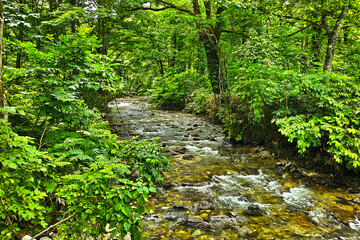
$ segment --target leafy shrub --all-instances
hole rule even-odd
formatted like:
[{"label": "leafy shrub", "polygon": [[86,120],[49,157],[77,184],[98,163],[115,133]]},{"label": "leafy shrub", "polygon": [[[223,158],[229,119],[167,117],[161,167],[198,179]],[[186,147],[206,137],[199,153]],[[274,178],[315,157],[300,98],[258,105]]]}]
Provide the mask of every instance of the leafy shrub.
[{"label": "leafy shrub", "polygon": [[[106,224],[117,229],[112,231],[113,237],[118,233],[123,237],[129,231],[134,239],[140,239],[139,227],[141,214],[147,211],[146,204],[150,193],[156,191],[155,184],[161,180],[161,173],[168,168],[168,160],[160,154],[162,149],[154,142],[142,141],[119,141],[117,137],[109,131],[108,123],[101,120],[101,116],[94,106],[99,107],[106,103],[106,96],[101,103],[101,94],[110,93],[114,75],[108,60],[91,52],[97,45],[95,39],[87,35],[91,29],[86,26],[80,26],[77,33],[66,35],[60,35],[59,39],[52,39],[43,46],[46,51],[39,50],[33,43],[22,42],[22,50],[28,59],[21,69],[7,71],[5,75],[6,83],[15,82],[9,89],[9,102],[18,108],[10,111],[18,115],[9,118],[15,125],[11,128],[10,123],[0,120],[0,218],[1,238],[9,239],[19,230],[31,233],[37,233],[48,225],[57,223],[66,217],[69,221],[62,222],[58,229],[60,236],[64,239],[80,238],[83,234],[97,237],[104,233]],[[19,136],[14,130],[21,132],[32,137]]]},{"label": "leafy shrub", "polygon": [[[360,154],[359,149],[360,143],[359,120],[360,89],[359,84],[352,78],[334,74],[329,75],[323,74],[301,74],[290,71],[262,70],[254,65],[252,69],[246,69],[242,78],[238,79],[232,89],[233,93],[231,97],[224,101],[218,111],[218,115],[224,125],[224,130],[228,133],[229,137],[238,140],[265,142],[267,136],[274,136],[275,127],[272,123],[276,123],[281,133],[287,137],[290,142],[295,142],[300,153],[311,152],[315,149],[321,149],[323,153],[327,153],[338,163],[344,163],[348,169],[358,171],[360,163]],[[263,132],[263,134],[254,134],[254,129],[258,132]]]},{"label": "leafy shrub", "polygon": [[299,106],[291,106],[298,109],[297,114],[279,119],[277,123],[280,128],[281,133],[288,137],[291,142],[295,140],[300,153],[304,153],[312,147],[321,147],[326,151],[331,154],[336,162],[346,164],[348,169],[358,170],[360,165],[360,154],[359,150],[360,142],[360,133],[359,129],[360,125],[360,97],[360,86],[350,78],[333,74],[331,76],[323,75],[303,76],[296,86],[295,83],[291,88],[298,93],[293,99],[301,99],[302,104]]},{"label": "leafy shrub", "polygon": [[54,190],[56,197],[62,199],[66,207],[60,212],[77,213],[74,217],[76,221],[63,224],[61,228],[61,233],[64,237],[69,236],[74,237],[82,234],[96,236],[104,233],[106,224],[110,222],[110,228],[117,227],[112,232],[112,237],[119,233],[123,238],[129,231],[135,239],[140,239],[139,227],[140,223],[140,217],[144,211],[149,212],[145,205],[150,193],[155,191],[155,183],[161,180],[161,172],[168,168],[168,160],[160,154],[161,150],[155,142],[139,141],[125,141],[119,142],[116,135],[111,134],[103,123],[92,126],[89,130],[75,133],[64,134],[61,141],[52,148],[48,150],[53,157],[64,163],[52,169],[53,180],[57,185],[59,190]]},{"label": "leafy shrub", "polygon": [[187,70],[187,71],[162,78],[157,79],[153,85],[150,91],[151,97],[150,102],[155,103],[160,106],[166,107],[185,108],[186,100],[188,96],[194,88],[198,80],[198,77],[196,72],[192,70]]},{"label": "leafy shrub", "polygon": [[186,106],[184,110],[187,112],[190,112],[198,114],[205,113],[206,113],[207,107],[207,99],[208,99],[210,95],[209,91],[203,88],[199,89],[197,89],[192,92],[188,97],[186,101]]},{"label": "leafy shrub", "polygon": [[[45,221],[46,209],[44,205],[44,199],[48,196],[44,190],[40,178],[47,170],[47,163],[49,159],[46,154],[37,150],[31,138],[20,136],[11,129],[8,122],[0,118],[0,202],[1,206],[0,211],[0,236],[4,236],[6,239],[10,239],[13,233],[25,228],[29,224],[33,225],[36,230],[44,227],[48,224]],[[0,109],[2,114],[5,109]],[[10,112],[15,113],[14,109]]]},{"label": "leafy shrub", "polygon": [[[231,95],[222,96],[221,102],[221,106],[217,112],[219,118],[224,125],[224,131],[228,133],[229,138],[239,141],[241,140],[247,142],[264,142],[261,138],[265,137],[265,132],[261,130],[267,131],[272,127],[270,121],[272,117],[272,111],[281,105],[281,86],[278,74],[276,71],[269,69],[265,70],[264,67],[257,64],[255,64],[243,71],[243,75],[233,81],[233,86],[231,90]],[[253,130],[258,131],[261,136],[257,136],[255,140],[250,138],[245,139],[243,138],[245,134],[252,132],[250,135],[254,135]],[[288,78],[289,73],[286,73],[284,79]]]}]

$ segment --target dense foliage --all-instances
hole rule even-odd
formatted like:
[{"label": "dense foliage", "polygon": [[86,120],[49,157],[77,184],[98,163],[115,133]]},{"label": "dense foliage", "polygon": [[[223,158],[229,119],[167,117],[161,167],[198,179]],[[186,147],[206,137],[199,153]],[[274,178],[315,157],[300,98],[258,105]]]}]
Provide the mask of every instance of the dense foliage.
[{"label": "dense foliage", "polygon": [[68,218],[56,229],[62,238],[104,234],[107,222],[114,229],[113,235],[131,233],[135,239],[139,239],[140,215],[146,211],[145,204],[157,181],[161,181],[161,172],[168,168],[168,161],[160,155],[161,150],[155,142],[137,141],[120,141],[109,130],[108,123],[102,119],[109,101],[119,96],[138,94],[149,95],[151,102],[160,106],[183,109],[199,114],[206,113],[214,120],[221,122],[229,138],[247,143],[280,145],[296,148],[306,162],[320,161],[339,168],[346,168],[358,172],[360,168],[360,127],[359,88],[360,42],[358,20],[360,16],[360,3],[356,1],[328,0],[324,1],[290,0],[286,1],[170,0],[85,1],[81,0],[45,1],[0,0],[0,44],[3,51],[0,75],[0,172],[0,238],[9,239],[20,232],[38,233],[51,225]]}]

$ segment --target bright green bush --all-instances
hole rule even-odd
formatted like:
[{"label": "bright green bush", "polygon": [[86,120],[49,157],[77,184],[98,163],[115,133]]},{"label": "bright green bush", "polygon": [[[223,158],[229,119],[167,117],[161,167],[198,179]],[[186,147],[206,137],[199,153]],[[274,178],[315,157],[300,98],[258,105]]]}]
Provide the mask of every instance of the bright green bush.
[{"label": "bright green bush", "polygon": [[[360,142],[360,114],[360,87],[353,79],[333,74],[331,76],[323,75],[305,75],[301,77],[296,85],[288,86],[298,94],[293,96],[290,102],[292,108],[297,109],[297,114],[290,115],[277,120],[277,124],[280,128],[281,133],[288,137],[289,141],[296,141],[300,153],[304,153],[312,147],[319,147],[331,154],[336,162],[345,164],[348,169],[358,170],[360,165],[360,154],[359,150]],[[293,105],[294,102],[302,102],[297,106]]]},{"label": "bright green bush", "polygon": [[154,142],[132,140],[120,142],[117,137],[109,132],[104,124],[100,123],[92,126],[86,131],[65,134],[58,139],[59,143],[48,149],[50,155],[64,163],[52,169],[53,183],[48,186],[58,186],[53,191],[54,196],[64,202],[65,206],[59,212],[68,213],[77,213],[72,219],[76,221],[64,223],[61,228],[61,235],[65,237],[79,237],[83,234],[90,236],[98,236],[104,233],[106,224],[110,222],[110,228],[117,228],[111,232],[113,237],[119,233],[123,238],[129,231],[135,239],[140,239],[139,227],[141,223],[140,217],[147,209],[145,205],[151,192],[155,192],[155,183],[161,180],[161,172],[168,168],[168,160],[160,154],[161,148]]},{"label": "bright green bush", "polygon": [[209,89],[200,88],[193,91],[188,97],[186,101],[186,106],[184,110],[187,112],[189,112],[199,114],[206,113],[207,109],[207,100],[209,99],[210,93]]},{"label": "bright green bush", "polygon": [[[360,117],[360,86],[353,78],[334,74],[329,75],[323,74],[301,74],[291,71],[263,70],[254,65],[252,68],[245,70],[241,78],[237,79],[233,87],[231,97],[224,101],[222,105],[218,110],[218,115],[224,125],[224,130],[228,133],[229,137],[238,140],[244,140],[248,142],[267,142],[267,137],[276,136],[274,122],[279,127],[279,131],[288,138],[289,142],[295,142],[300,153],[308,153],[316,151],[328,154],[327,159],[332,158],[335,162],[346,165],[348,169],[358,171],[360,163],[359,141]],[[256,130],[265,134],[255,134]]]},{"label": "bright green bush", "polygon": [[[36,48],[35,44],[24,42],[20,45],[28,61],[18,70],[7,69],[4,77],[6,84],[17,82],[8,88],[9,102],[17,107],[7,122],[0,120],[0,230],[0,239],[11,239],[14,233],[20,231],[29,233],[33,236],[49,225],[55,224],[65,218],[71,217],[58,228],[61,239],[76,239],[83,235],[97,237],[105,232],[105,227],[108,222],[111,228],[116,227],[111,235],[131,233],[134,239],[141,239],[139,228],[141,223],[139,217],[147,211],[146,203],[151,192],[156,192],[155,184],[161,180],[161,173],[167,169],[169,164],[168,160],[160,154],[162,149],[154,142],[133,140],[129,141],[119,141],[117,136],[110,133],[108,123],[102,120],[102,116],[96,108],[107,104],[106,97],[100,97],[106,93],[111,94],[114,75],[108,60],[92,51],[97,45],[95,39],[87,35],[91,29],[86,26],[80,26],[77,33],[66,35],[60,35],[58,39],[52,39],[43,46],[46,51]],[[21,133],[29,137],[19,136]]]},{"label": "bright green bush", "polygon": [[149,90],[151,95],[150,102],[154,103],[160,106],[166,107],[185,108],[186,100],[188,96],[192,91],[195,87],[197,82],[199,81],[199,77],[194,70],[190,70],[176,74],[170,75],[163,78],[158,78],[154,83],[151,90]]},{"label": "bright green bush", "polygon": [[[11,130],[10,123],[0,119],[0,205],[0,239],[11,239],[12,233],[16,232],[30,224],[38,230],[47,226],[45,220],[46,212],[46,208],[44,204],[44,200],[47,196],[46,192],[43,188],[43,183],[40,179],[43,174],[47,171],[47,163],[49,159],[46,154],[37,150],[31,138],[20,136]],[[15,113],[17,111],[12,108],[11,112]]]}]

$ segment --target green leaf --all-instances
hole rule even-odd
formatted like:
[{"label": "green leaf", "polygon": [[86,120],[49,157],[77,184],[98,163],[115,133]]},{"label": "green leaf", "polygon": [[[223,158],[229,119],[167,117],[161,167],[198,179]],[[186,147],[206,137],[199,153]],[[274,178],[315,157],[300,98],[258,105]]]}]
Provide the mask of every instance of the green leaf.
[{"label": "green leaf", "polygon": [[151,192],[156,192],[156,188],[152,186],[149,188],[150,193]]},{"label": "green leaf", "polygon": [[13,169],[17,169],[18,166],[16,166],[18,165],[13,162],[10,162],[8,165],[8,167]]},{"label": "green leaf", "polygon": [[130,229],[131,225],[130,223],[126,222],[125,221],[124,226],[125,231],[128,231]]}]

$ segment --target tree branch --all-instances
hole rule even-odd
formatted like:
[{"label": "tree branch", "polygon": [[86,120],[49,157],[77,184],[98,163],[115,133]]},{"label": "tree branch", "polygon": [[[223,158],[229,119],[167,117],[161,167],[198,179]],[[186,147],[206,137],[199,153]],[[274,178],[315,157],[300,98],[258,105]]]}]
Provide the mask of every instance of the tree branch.
[{"label": "tree branch", "polygon": [[326,32],[329,36],[330,32],[330,28],[327,23],[326,20],[326,15],[323,14],[321,21],[321,26],[324,30],[325,29]]},{"label": "tree branch", "polygon": [[156,11],[161,11],[173,8],[174,7],[168,6],[164,6],[166,7],[159,8],[143,7],[142,7],[131,9],[131,11],[143,10],[147,11],[145,10],[149,11],[153,11],[158,12]]},{"label": "tree branch", "polygon": [[167,6],[164,7],[171,8],[184,12],[185,12],[193,16],[197,15],[196,14],[187,8],[182,6],[178,6],[170,2],[163,0],[157,0],[155,1],[159,3]]},{"label": "tree branch", "polygon": [[342,28],[343,25],[346,17],[348,13],[349,9],[349,6],[344,6],[342,9],[342,10],[338,19],[337,20],[337,21],[332,32],[337,35]]},{"label": "tree branch", "polygon": [[68,220],[77,214],[77,212],[76,210],[73,214],[60,221],[59,222],[54,224],[50,226],[46,229],[41,232],[33,237],[33,239],[34,239],[40,236],[48,231],[52,228]]},{"label": "tree branch", "polygon": [[13,224],[11,220],[9,215],[7,213],[6,207],[4,202],[2,198],[0,196],[0,200],[3,208],[3,211],[6,216],[8,223],[10,224],[12,229],[13,229]]},{"label": "tree branch", "polygon": [[306,29],[310,27],[310,25],[306,26],[295,32],[291,34],[283,36],[279,36],[271,38],[272,39],[282,38],[286,37],[290,37]]}]

